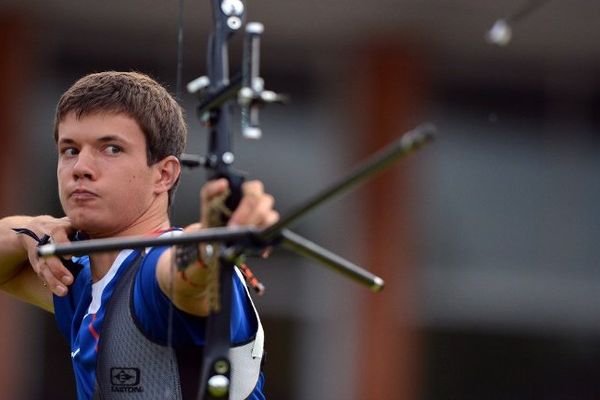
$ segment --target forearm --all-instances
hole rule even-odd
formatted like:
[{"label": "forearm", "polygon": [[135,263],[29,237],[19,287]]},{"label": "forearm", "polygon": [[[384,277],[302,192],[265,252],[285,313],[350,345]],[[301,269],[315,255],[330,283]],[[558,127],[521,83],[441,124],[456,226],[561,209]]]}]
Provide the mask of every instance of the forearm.
[{"label": "forearm", "polygon": [[26,248],[23,245],[20,237],[11,228],[22,227],[30,223],[33,217],[27,216],[10,216],[0,220],[0,285],[2,285],[14,277],[25,267],[29,265]]},{"label": "forearm", "polygon": [[184,269],[178,269],[175,265],[175,260],[172,259],[173,249],[171,249],[162,254],[157,267],[157,279],[162,292],[166,295],[177,308],[190,314],[202,317],[209,315],[209,300],[208,293],[210,283],[208,277],[208,271],[201,261],[194,261]]},{"label": "forearm", "polygon": [[[199,316],[206,316],[210,313],[211,290],[217,283],[213,281],[216,274],[210,273],[213,269],[212,262],[212,254],[206,254],[207,245],[201,244],[197,252],[191,249],[195,255],[189,257],[189,262],[184,262],[178,269],[174,266],[175,262],[172,258],[173,248],[162,254],[156,272],[156,276],[161,290],[172,302],[176,307],[188,313]],[[278,221],[279,215],[273,208],[275,198],[264,192],[263,184],[258,181],[247,181],[242,188],[243,196],[238,206],[229,219],[229,224],[252,227],[265,228]],[[222,203],[227,195],[228,184],[225,178],[210,182],[201,190],[202,208],[201,212],[203,224],[192,224],[185,229],[186,232],[198,231],[203,226],[213,227],[211,215],[220,213]]]},{"label": "forearm", "polygon": [[63,297],[67,292],[67,286],[73,282],[73,276],[57,257],[40,260],[36,253],[37,243],[33,238],[15,233],[12,228],[27,228],[40,237],[47,235],[57,243],[68,242],[68,235],[72,230],[69,220],[65,218],[57,218],[46,215],[41,216],[19,216],[7,217],[0,220],[0,289],[12,294],[23,300],[40,306],[46,309],[51,309],[52,292]]}]

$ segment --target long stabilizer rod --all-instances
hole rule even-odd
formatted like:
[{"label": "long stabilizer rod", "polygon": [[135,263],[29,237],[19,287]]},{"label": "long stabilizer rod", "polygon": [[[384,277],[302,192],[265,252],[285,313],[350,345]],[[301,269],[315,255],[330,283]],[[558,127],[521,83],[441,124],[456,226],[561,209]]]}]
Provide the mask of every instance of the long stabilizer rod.
[{"label": "long stabilizer rod", "polygon": [[435,132],[435,128],[433,124],[428,123],[419,126],[408,132],[373,155],[357,167],[343,179],[333,184],[283,216],[280,221],[268,228],[261,234],[266,241],[270,240],[278,236],[283,228],[289,227],[291,225],[307,213],[323,203],[335,197],[345,193],[382,171],[386,169],[401,158],[408,155],[422,147],[428,143],[433,139]]},{"label": "long stabilizer rod", "polygon": [[384,286],[384,281],[381,277],[377,276],[357,265],[339,256],[309,240],[286,229],[281,232],[282,241],[281,245],[285,248],[305,257],[312,259],[346,276],[359,283],[368,287],[375,292],[381,291]]}]

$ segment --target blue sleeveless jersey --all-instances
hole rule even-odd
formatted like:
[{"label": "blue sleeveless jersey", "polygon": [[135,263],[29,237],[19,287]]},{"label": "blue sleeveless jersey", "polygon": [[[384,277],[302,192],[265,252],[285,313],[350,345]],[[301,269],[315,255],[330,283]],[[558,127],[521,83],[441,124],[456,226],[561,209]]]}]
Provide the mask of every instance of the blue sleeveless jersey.
[{"label": "blue sleeveless jersey", "polygon": [[[71,348],[71,356],[77,387],[78,400],[92,400],[95,387],[95,381],[98,341],[102,333],[102,324],[106,307],[117,281],[136,258],[138,251],[124,250],[118,256],[106,275],[96,283],[92,282],[89,257],[85,256],[74,260],[82,264],[83,268],[69,289],[68,295],[64,297],[54,296],[55,317],[60,330],[67,339]],[[135,316],[146,336],[159,343],[167,345],[168,321],[170,301],[162,292],[156,279],[156,267],[159,257],[168,247],[152,248],[147,253],[135,279],[133,299]],[[243,282],[234,274],[234,286],[232,304],[231,329],[231,339],[234,344],[245,343],[256,334],[257,323],[252,306],[249,302]],[[204,343],[204,329],[206,319],[190,315],[173,306],[172,341],[173,346],[192,344],[201,347]],[[262,372],[258,383],[249,399],[254,400],[265,400],[262,390],[264,379]]]}]

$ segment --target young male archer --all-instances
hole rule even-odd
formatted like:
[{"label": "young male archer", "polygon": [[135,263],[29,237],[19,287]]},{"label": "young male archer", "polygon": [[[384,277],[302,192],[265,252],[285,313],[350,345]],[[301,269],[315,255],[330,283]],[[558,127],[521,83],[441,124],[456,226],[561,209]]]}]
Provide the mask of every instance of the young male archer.
[{"label": "young male archer", "polygon": [[[186,128],[180,107],[162,86],[145,75],[131,72],[103,72],[83,77],[62,95],[57,108],[54,131],[58,152],[57,178],[60,201],[66,216],[62,219],[46,216],[12,216],[0,220],[0,289],[55,314],[60,329],[69,341],[76,380],[78,398],[181,399],[176,367],[164,370],[159,369],[176,361],[174,355],[164,348],[169,340],[175,346],[203,346],[204,317],[208,315],[207,272],[201,262],[194,262],[181,274],[171,274],[173,248],[154,248],[143,251],[128,250],[95,254],[74,259],[82,268],[78,274],[71,273],[58,258],[39,259],[36,254],[37,243],[28,236],[15,234],[12,228],[27,228],[39,237],[49,235],[55,243],[68,242],[75,232],[83,232],[90,238],[116,237],[150,234],[173,234],[167,211],[180,174],[179,157],[185,146]],[[230,219],[229,224],[265,227],[276,222],[279,217],[273,206],[273,197],[265,193],[259,181],[244,183],[242,200]],[[263,331],[242,281],[235,276],[230,340],[234,343],[252,343]],[[207,225],[206,217],[209,200],[227,191],[227,181],[218,180],[206,184],[201,191],[202,223],[189,226],[185,230],[197,230]],[[131,355],[131,364],[140,363],[140,367],[115,369],[110,362],[130,357],[111,350],[111,339],[139,346]],[[252,399],[262,399],[262,374],[251,372],[242,394]],[[262,355],[262,341],[250,347],[253,356]],[[119,328],[119,333],[102,331],[104,325]],[[146,376],[163,376],[162,381],[154,378],[147,380]],[[111,383],[102,385],[105,374]],[[147,360],[159,360],[153,365]],[[120,320],[115,315],[124,314]]]}]

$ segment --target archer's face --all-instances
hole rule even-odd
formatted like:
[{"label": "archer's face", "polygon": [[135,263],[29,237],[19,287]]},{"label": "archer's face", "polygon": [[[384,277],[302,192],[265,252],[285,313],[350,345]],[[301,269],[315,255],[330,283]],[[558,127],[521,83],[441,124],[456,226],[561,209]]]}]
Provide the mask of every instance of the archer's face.
[{"label": "archer's face", "polygon": [[147,165],[146,138],[136,121],[127,115],[111,113],[94,113],[77,119],[74,113],[69,113],[58,126],[58,160],[57,173],[60,201],[65,212],[76,229],[83,230],[93,237],[114,236],[121,234],[144,233],[139,231],[140,226],[151,224],[153,219],[165,217],[166,213],[157,203],[158,196],[153,185],[156,180],[156,167]]}]

